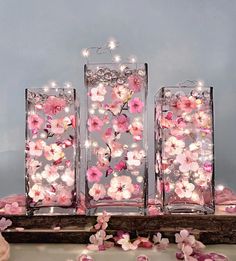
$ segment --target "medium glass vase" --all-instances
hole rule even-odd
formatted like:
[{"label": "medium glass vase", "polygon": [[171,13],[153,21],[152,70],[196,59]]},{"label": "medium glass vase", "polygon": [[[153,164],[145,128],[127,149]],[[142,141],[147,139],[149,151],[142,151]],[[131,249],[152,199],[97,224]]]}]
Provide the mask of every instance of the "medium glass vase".
[{"label": "medium glass vase", "polygon": [[155,138],[157,194],[163,196],[163,208],[165,213],[214,213],[214,143],[213,108],[213,87],[200,86],[197,84],[181,85],[177,87],[164,87],[160,89],[155,98]]},{"label": "medium glass vase", "polygon": [[85,143],[86,151],[86,165],[85,169],[86,181],[86,196],[87,214],[91,215],[98,214],[105,210],[111,214],[133,215],[132,214],[140,215],[144,214],[146,201],[147,189],[147,154],[146,115],[147,79],[147,64],[117,64],[89,64],[85,65],[85,81],[87,96],[87,139]]},{"label": "medium glass vase", "polygon": [[76,178],[78,163],[78,132],[77,119],[78,107],[76,97],[76,90],[72,88],[50,88],[46,86],[44,88],[26,89],[26,137],[25,166],[26,202],[27,214],[30,215],[57,214],[72,214],[76,212],[76,204],[77,200],[76,191]]}]

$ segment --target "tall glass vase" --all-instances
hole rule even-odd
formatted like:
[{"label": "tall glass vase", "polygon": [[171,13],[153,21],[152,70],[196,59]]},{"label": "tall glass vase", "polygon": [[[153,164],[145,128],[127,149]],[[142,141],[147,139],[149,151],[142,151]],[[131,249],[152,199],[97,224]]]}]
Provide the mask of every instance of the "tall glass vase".
[{"label": "tall glass vase", "polygon": [[76,205],[77,201],[76,192],[76,177],[78,162],[78,151],[77,153],[78,133],[77,118],[78,108],[76,98],[76,90],[72,88],[50,88],[46,85],[44,88],[26,89],[26,128],[25,173],[26,194],[27,200],[26,205],[28,215],[59,214],[72,214],[76,212]]},{"label": "tall glass vase", "polygon": [[155,127],[156,140],[155,144],[156,160],[157,193],[163,196],[163,202],[164,212],[171,213],[214,213],[214,140],[213,117],[213,87],[200,86],[197,84],[190,84],[176,87],[164,87],[160,89],[155,98]]},{"label": "tall glass vase", "polygon": [[85,82],[87,94],[87,139],[85,143],[86,149],[86,165],[85,169],[86,181],[86,202],[88,210],[86,213],[91,215],[100,213],[104,210],[112,214],[122,214],[126,215],[139,214],[144,214],[147,190],[147,149],[146,120],[147,75],[147,64],[87,64],[85,67]]}]

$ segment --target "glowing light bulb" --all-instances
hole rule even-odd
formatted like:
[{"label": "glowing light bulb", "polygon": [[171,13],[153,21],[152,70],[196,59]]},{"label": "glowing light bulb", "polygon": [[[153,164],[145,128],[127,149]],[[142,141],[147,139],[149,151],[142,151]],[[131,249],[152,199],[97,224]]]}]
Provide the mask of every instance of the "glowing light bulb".
[{"label": "glowing light bulb", "polygon": [[66,88],[71,88],[72,87],[72,83],[70,82],[65,82],[64,85]]},{"label": "glowing light bulb", "polygon": [[193,201],[198,201],[199,199],[199,195],[195,192],[193,192],[192,195],[192,197],[191,197]]},{"label": "glowing light bulb", "polygon": [[70,110],[70,108],[69,107],[65,107],[64,110],[67,114]]},{"label": "glowing light bulb", "polygon": [[89,50],[86,48],[87,49],[83,49],[82,52],[82,56],[84,57],[88,57],[90,54]]},{"label": "glowing light bulb", "polygon": [[55,81],[51,81],[50,84],[51,87],[54,88],[57,86],[56,82]]},{"label": "glowing light bulb", "polygon": [[46,87],[43,87],[44,92],[48,92],[49,91],[49,87],[48,86],[44,86]]},{"label": "glowing light bulb", "polygon": [[97,111],[101,114],[104,114],[105,112],[105,110],[101,108]]},{"label": "glowing light bulb", "polygon": [[218,186],[217,184],[216,190],[221,191],[223,191],[225,187],[224,186],[224,185],[219,184]]},{"label": "glowing light bulb", "polygon": [[184,132],[186,135],[190,134],[190,130],[189,129],[185,129]]},{"label": "glowing light bulb", "polygon": [[45,133],[41,133],[40,136],[43,140],[44,139],[46,138],[46,134]]},{"label": "glowing light bulb", "polygon": [[129,60],[130,63],[136,63],[137,61],[136,57],[132,56],[131,56]]},{"label": "glowing light bulb", "polygon": [[136,178],[137,182],[142,183],[143,181],[143,177],[141,176],[139,176]]},{"label": "glowing light bulb", "polygon": [[98,108],[98,104],[96,103],[92,103],[91,106],[93,109],[97,109]]},{"label": "glowing light bulb", "polygon": [[110,50],[114,50],[117,46],[117,42],[116,44],[115,40],[110,40],[108,43],[108,47]]},{"label": "glowing light bulb", "polygon": [[96,111],[92,108],[90,108],[89,111],[90,114],[94,114],[95,112]]},{"label": "glowing light bulb", "polygon": [[119,55],[115,55],[114,57],[114,61],[117,62],[117,63],[121,61],[121,57]]},{"label": "glowing light bulb", "polygon": [[89,148],[91,145],[91,141],[90,140],[86,140],[84,146],[86,147],[84,148]]},{"label": "glowing light bulb", "polygon": [[135,148],[139,145],[136,143],[132,143],[131,146],[131,148]]},{"label": "glowing light bulb", "polygon": [[202,91],[202,88],[204,84],[202,81],[198,81],[197,84],[197,88],[196,86],[197,91]]},{"label": "glowing light bulb", "polygon": [[98,144],[95,140],[92,144],[93,147],[98,147]]},{"label": "glowing light bulb", "polygon": [[190,115],[186,115],[185,118],[186,121],[190,122],[191,120],[191,116]]},{"label": "glowing light bulb", "polygon": [[123,72],[126,67],[125,65],[121,65],[120,68],[121,71]]}]

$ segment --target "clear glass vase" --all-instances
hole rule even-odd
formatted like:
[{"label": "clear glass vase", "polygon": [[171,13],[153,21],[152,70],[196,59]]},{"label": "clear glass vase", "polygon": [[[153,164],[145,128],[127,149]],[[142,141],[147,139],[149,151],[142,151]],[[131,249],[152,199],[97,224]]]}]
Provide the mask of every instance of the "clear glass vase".
[{"label": "clear glass vase", "polygon": [[72,88],[50,88],[46,86],[44,88],[26,89],[26,139],[25,162],[26,206],[28,215],[59,214],[71,214],[76,213],[76,204],[77,200],[76,193],[76,178],[78,163],[78,126],[77,122],[78,106],[76,98],[76,90]]},{"label": "clear glass vase", "polygon": [[129,215],[136,214],[140,215],[144,214],[146,201],[147,189],[147,149],[146,120],[147,75],[147,64],[117,64],[89,64],[85,65],[85,82],[87,94],[87,139],[85,143],[86,151],[86,165],[85,169],[86,179],[86,196],[87,214],[91,215],[98,214],[105,210],[111,214],[117,214]]},{"label": "clear glass vase", "polygon": [[182,85],[175,87],[164,87],[160,89],[155,98],[155,138],[157,190],[158,195],[162,195],[164,212],[169,213],[214,213],[214,140],[213,117],[213,87],[200,86],[197,84]]}]

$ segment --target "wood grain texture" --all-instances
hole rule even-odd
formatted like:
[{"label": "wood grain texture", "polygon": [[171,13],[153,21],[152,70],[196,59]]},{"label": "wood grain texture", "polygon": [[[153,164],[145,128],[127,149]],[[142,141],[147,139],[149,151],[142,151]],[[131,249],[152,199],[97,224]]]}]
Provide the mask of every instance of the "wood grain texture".
[{"label": "wood grain texture", "polygon": [[[191,230],[192,233],[205,244],[218,244],[222,243],[231,244],[236,244],[236,216],[232,215],[165,215],[161,216],[152,217],[144,216],[111,216],[107,233],[115,234],[117,230],[122,230],[130,232],[133,237],[140,235],[146,236],[151,235],[159,231],[161,232],[173,242],[174,242],[174,234],[184,228]],[[5,216],[13,221],[13,225],[6,231],[2,233],[10,243],[88,243],[89,237],[94,232],[92,227],[96,222],[96,217],[92,216],[34,216],[30,217],[26,216]],[[15,230],[19,227],[23,227],[24,231],[19,232]],[[55,227],[60,227],[60,230],[54,230]]]}]

